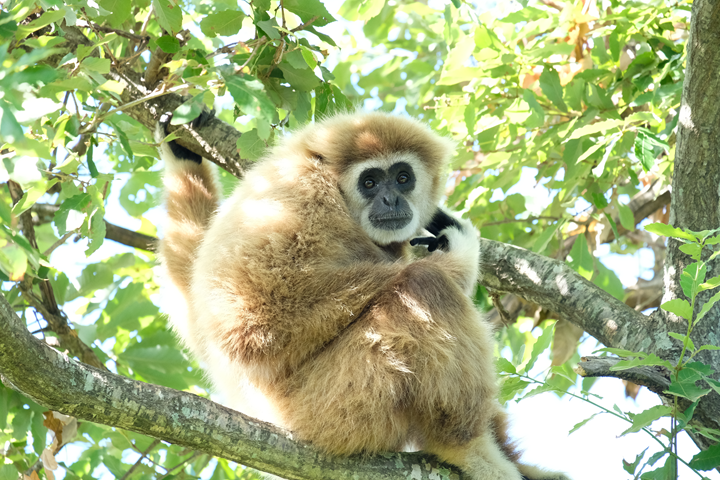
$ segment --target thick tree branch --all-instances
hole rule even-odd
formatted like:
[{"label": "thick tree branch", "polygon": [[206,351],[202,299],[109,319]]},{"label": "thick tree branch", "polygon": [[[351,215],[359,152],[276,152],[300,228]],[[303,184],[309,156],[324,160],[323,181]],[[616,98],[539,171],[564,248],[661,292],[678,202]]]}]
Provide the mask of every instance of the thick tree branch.
[{"label": "thick tree branch", "polygon": [[479,282],[492,290],[515,294],[527,300],[557,313],[563,318],[579,326],[607,346],[619,348],[634,349],[642,339],[656,335],[654,331],[648,327],[648,317],[637,312],[580,276],[564,263],[517,247],[486,239],[481,239],[480,277]]},{"label": "thick tree branch", "polygon": [[581,363],[576,366],[574,370],[582,377],[613,377],[629,381],[638,385],[642,385],[657,394],[667,396],[662,393],[670,387],[670,373],[665,368],[657,366],[647,366],[637,367],[625,370],[615,371],[610,369],[624,358],[590,356],[581,358]]},{"label": "thick tree branch", "polygon": [[445,478],[458,480],[462,478],[458,470],[428,455],[417,453],[390,453],[374,456],[330,457],[310,446],[293,440],[291,433],[269,424],[255,420],[204,398],[188,393],[132,380],[81,364],[45,345],[30,334],[2,295],[0,296],[0,376],[6,385],[22,393],[47,408],[84,420],[125,429],[224,458],[290,479],[350,479],[377,480],[434,479]]}]

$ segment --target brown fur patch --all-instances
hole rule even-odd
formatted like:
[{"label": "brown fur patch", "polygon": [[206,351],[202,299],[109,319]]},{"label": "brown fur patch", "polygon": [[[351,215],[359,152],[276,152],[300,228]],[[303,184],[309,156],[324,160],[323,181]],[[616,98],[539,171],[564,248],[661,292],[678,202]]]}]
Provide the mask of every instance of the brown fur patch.
[{"label": "brown fur patch", "polygon": [[395,450],[412,441],[465,468],[475,480],[520,478],[513,464],[517,457],[507,440],[504,414],[498,405],[492,333],[465,292],[476,277],[478,267],[457,252],[435,252],[419,259],[410,257],[405,241],[381,247],[375,244],[350,213],[338,186],[339,179],[356,163],[400,152],[411,152],[432,177],[424,197],[438,201],[452,144],[413,119],[374,112],[339,115],[307,127],[283,140],[247,175],[229,201],[215,214],[218,190],[206,171],[192,167],[166,175],[169,222],[161,256],[173,282],[181,285],[190,311],[186,320],[172,319],[185,341],[207,365],[214,382],[234,407],[255,412],[259,396],[273,409],[264,419],[279,423],[328,452],[338,454]]}]

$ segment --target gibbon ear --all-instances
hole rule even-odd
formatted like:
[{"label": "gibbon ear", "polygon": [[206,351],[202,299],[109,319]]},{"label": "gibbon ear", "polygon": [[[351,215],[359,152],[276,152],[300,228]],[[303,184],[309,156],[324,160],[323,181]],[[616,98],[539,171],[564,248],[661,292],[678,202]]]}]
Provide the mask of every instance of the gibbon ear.
[{"label": "gibbon ear", "polygon": [[325,160],[324,156],[316,152],[310,152],[310,155],[311,157],[316,159],[321,162],[324,162]]}]

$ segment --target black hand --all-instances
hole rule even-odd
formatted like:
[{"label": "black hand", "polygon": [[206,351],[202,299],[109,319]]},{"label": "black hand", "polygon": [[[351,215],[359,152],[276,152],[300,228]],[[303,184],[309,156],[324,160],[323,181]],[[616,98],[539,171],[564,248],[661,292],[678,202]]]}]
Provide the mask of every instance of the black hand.
[{"label": "black hand", "polygon": [[411,246],[424,245],[428,246],[428,251],[432,252],[438,249],[445,251],[448,251],[449,247],[449,242],[446,236],[443,235],[439,237],[419,237],[415,238],[410,241]]}]

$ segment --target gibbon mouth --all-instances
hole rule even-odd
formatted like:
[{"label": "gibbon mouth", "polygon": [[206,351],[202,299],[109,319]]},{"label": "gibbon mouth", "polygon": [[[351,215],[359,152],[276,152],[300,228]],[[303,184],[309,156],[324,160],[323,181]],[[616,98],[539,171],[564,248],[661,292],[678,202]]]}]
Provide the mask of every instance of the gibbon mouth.
[{"label": "gibbon mouth", "polygon": [[370,222],[373,227],[384,230],[398,230],[403,228],[409,224],[412,219],[412,214],[394,214],[392,215],[373,216],[369,217]]}]

